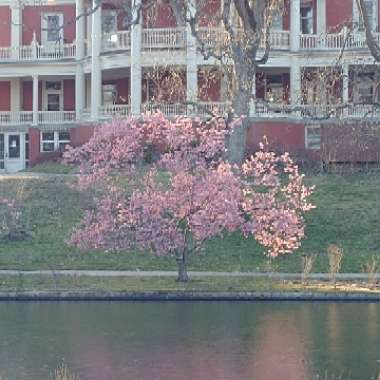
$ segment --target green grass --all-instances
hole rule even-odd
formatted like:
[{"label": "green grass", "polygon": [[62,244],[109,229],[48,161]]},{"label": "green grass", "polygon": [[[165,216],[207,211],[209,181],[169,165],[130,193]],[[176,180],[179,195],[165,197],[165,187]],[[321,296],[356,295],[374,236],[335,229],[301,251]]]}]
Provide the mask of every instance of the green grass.
[{"label": "green grass", "polygon": [[69,174],[74,172],[75,171],[75,167],[62,164],[63,163],[47,162],[45,163],[38,164],[32,167],[25,169],[24,172],[35,173],[56,174]]},{"label": "green grass", "polygon": [[362,292],[380,294],[380,288],[369,289],[365,284],[339,283],[334,287],[330,282],[320,283],[313,281],[306,285],[296,282],[247,277],[195,277],[188,283],[184,284],[176,282],[174,277],[105,277],[53,275],[28,275],[21,274],[12,276],[0,275],[0,292],[17,291],[17,292],[34,291],[59,292],[128,292],[133,293],[156,292],[173,292],[178,293],[201,292],[240,292],[244,293],[253,292],[332,292],[345,293],[349,292],[364,293]]},{"label": "green grass", "polygon": [[[223,239],[217,238],[207,243],[203,252],[192,257],[189,264],[190,270],[241,271],[274,271],[295,272],[300,271],[301,253],[317,253],[317,258],[312,271],[328,272],[328,262],[326,252],[327,244],[334,243],[344,248],[344,254],[341,272],[362,272],[363,263],[372,255],[380,255],[380,174],[361,174],[356,176],[320,175],[307,176],[307,183],[316,186],[312,201],[318,207],[307,215],[306,237],[303,241],[302,248],[293,254],[281,257],[271,262],[264,256],[262,248],[251,239],[244,239],[238,234],[231,234]],[[79,192],[67,186],[72,179],[68,177],[54,177],[15,179],[0,177],[0,195],[10,197],[18,197],[22,205],[23,217],[30,239],[20,242],[0,242],[0,269],[118,269],[163,270],[176,269],[175,261],[169,257],[156,257],[148,253],[130,252],[121,253],[91,252],[81,252],[64,244],[73,228],[80,220],[84,211],[92,206],[91,195]]]}]

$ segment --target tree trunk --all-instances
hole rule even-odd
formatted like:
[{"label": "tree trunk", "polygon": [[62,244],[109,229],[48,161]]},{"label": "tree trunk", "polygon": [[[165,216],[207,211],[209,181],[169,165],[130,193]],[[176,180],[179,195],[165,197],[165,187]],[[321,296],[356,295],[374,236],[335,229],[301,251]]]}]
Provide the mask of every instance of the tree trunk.
[{"label": "tree trunk", "polygon": [[236,81],[233,105],[234,114],[238,117],[242,117],[241,124],[235,128],[229,137],[228,142],[228,159],[230,163],[240,165],[243,163],[246,150],[246,145],[247,133],[250,123],[249,119],[250,105],[252,97],[252,86],[254,82],[253,79],[255,75],[255,68],[246,64],[247,58],[243,55],[237,57],[236,55],[234,58],[236,74]]},{"label": "tree trunk", "polygon": [[186,253],[184,250],[181,255],[177,255],[176,259],[178,268],[178,276],[176,281],[179,282],[186,283],[190,281],[190,279],[187,272],[187,266]]},{"label": "tree trunk", "polygon": [[234,106],[234,112],[237,117],[242,117],[241,124],[235,128],[228,138],[228,159],[230,163],[235,164],[241,165],[243,163],[246,150],[247,131],[250,125],[249,112],[251,96],[250,92],[244,89],[238,90],[238,92],[235,97]]},{"label": "tree trunk", "polygon": [[249,125],[249,120],[245,118],[239,126],[235,128],[229,137],[228,142],[228,161],[233,164],[241,165],[243,163],[246,149],[247,132]]}]

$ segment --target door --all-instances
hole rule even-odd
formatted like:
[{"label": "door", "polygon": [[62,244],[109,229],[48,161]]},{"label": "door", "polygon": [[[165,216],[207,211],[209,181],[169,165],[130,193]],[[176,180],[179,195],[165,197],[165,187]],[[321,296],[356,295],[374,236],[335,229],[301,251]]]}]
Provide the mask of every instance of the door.
[{"label": "door", "polygon": [[[16,172],[21,170],[25,168],[25,135],[22,133],[3,133],[4,149],[4,170],[7,172]],[[0,138],[0,151],[1,149],[1,136]]]}]

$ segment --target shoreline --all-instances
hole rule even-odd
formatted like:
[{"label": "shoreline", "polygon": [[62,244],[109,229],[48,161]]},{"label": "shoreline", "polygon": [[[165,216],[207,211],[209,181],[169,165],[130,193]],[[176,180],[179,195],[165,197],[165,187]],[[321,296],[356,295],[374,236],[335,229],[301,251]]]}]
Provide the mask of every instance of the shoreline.
[{"label": "shoreline", "polygon": [[135,292],[69,291],[14,291],[12,292],[0,292],[0,302],[11,301],[337,301],[341,302],[345,301],[356,302],[380,302],[380,293],[372,292],[364,292],[360,293],[356,292],[188,292],[184,291],[178,292]]}]

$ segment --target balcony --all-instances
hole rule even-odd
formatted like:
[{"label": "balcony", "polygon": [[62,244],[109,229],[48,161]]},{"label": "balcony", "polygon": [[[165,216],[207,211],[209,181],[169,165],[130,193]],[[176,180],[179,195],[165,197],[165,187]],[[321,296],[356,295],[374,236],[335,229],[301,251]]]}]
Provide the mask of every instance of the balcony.
[{"label": "balcony", "polygon": [[[198,32],[200,40],[209,48],[217,46],[223,47],[224,46],[228,46],[230,42],[229,33],[222,28],[199,28]],[[271,31],[269,37],[269,42],[272,49],[279,50],[288,50],[290,45],[290,36],[289,31]],[[263,40],[260,44],[260,49],[265,49],[265,43]]]},{"label": "balcony", "polygon": [[[258,100],[255,104],[254,110],[250,116],[256,118],[268,120],[276,119],[303,120],[314,120],[318,121],[339,119],[344,120],[363,120],[361,119],[380,121],[380,108],[372,105],[354,104],[350,104],[346,107],[341,107],[334,105],[296,105],[268,103]],[[173,118],[178,116],[199,117],[204,118],[213,115],[226,115],[230,107],[230,103],[224,102],[203,102],[201,101],[195,104],[189,104],[177,102],[144,103],[141,108],[142,112],[154,112],[161,111],[166,117]],[[0,111],[0,126],[40,126],[46,129],[53,128],[62,125],[74,125],[76,122],[76,111],[38,111],[37,124],[33,124],[33,111],[21,111],[17,112],[5,111]],[[129,104],[115,104],[113,105],[104,105],[99,108],[99,120],[104,120],[111,119],[115,117],[125,117],[131,114],[131,109]],[[81,122],[93,122],[90,109],[87,109],[82,113]]]},{"label": "balcony", "polygon": [[99,113],[101,118],[124,117],[130,114],[130,105],[128,104],[115,104],[111,105],[104,105],[100,107],[100,111]]},{"label": "balcony", "polygon": [[[344,48],[346,50],[367,49],[367,46],[365,34],[362,32],[353,32],[348,34],[347,30],[342,30],[341,33],[330,34],[312,35],[300,35],[300,50],[340,50]],[[373,36],[378,45],[380,43],[380,33],[373,33]]]},{"label": "balcony", "polygon": [[[37,118],[38,125],[46,125],[69,124],[73,124],[76,119],[76,111],[38,111]],[[33,125],[33,111],[0,111],[0,126],[14,126],[29,125]]]},{"label": "balcony", "polygon": [[[186,32],[185,28],[153,28],[142,30],[142,49],[148,50],[161,49],[182,49],[186,47]],[[131,46],[131,35],[129,31],[119,31],[111,34],[104,34],[102,38],[102,52],[125,51],[130,50]],[[198,31],[200,40],[208,47],[218,47],[228,46],[229,42],[229,35],[224,29],[216,27],[212,28],[199,28]],[[290,42],[288,31],[273,31],[270,35],[270,44],[273,49],[280,50],[288,50]],[[91,56],[91,40],[85,40],[86,56]],[[259,48],[264,48],[266,44],[262,43]]]},{"label": "balcony", "polygon": [[[118,31],[117,33],[103,34],[102,41],[102,52],[108,52],[124,50],[130,50],[131,46],[131,36],[129,31]],[[86,41],[87,50],[90,54],[91,48],[87,42]]]},{"label": "balcony", "polygon": [[0,62],[27,61],[53,61],[65,59],[75,59],[76,55],[76,43],[66,44],[57,44],[45,46],[37,43],[31,43],[33,44],[24,46],[14,47],[0,47]]},{"label": "balcony", "polygon": [[143,29],[142,34],[142,45],[143,49],[173,49],[184,48],[186,44],[186,33],[184,28],[161,28],[159,29],[156,28],[152,29]]}]

